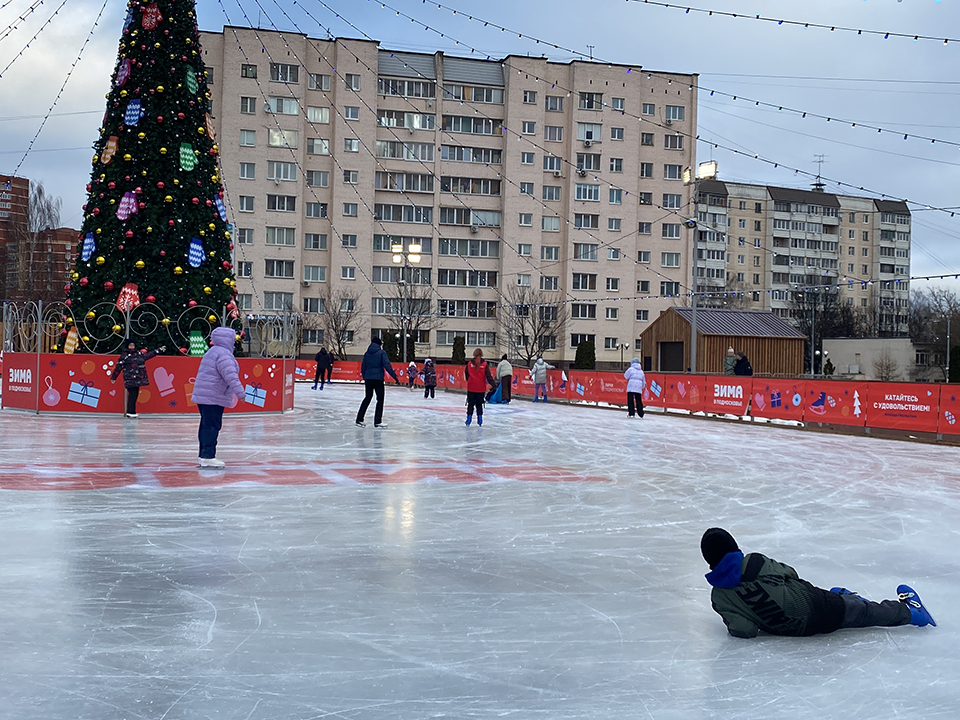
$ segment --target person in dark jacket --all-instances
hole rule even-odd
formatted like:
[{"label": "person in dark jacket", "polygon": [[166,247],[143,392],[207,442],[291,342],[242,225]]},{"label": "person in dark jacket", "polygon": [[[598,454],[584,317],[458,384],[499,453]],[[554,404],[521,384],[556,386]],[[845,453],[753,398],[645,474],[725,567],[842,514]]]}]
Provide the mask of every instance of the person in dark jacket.
[{"label": "person in dark jacket", "polygon": [[743,554],[731,534],[722,528],[709,528],[701,538],[701,552],[712,571],[705,576],[713,589],[711,595],[712,608],[721,616],[731,635],[741,638],[754,638],[761,629],[768,634],[787,636],[808,636],[823,633],[830,633],[842,628],[886,627],[910,624],[920,626],[937,625],[912,588],[903,584],[897,588],[898,600],[885,600],[879,603],[869,601],[840,586],[825,591],[800,578],[793,568],[758,553]]},{"label": "person in dark jacket", "polygon": [[319,381],[320,390],[323,390],[325,379],[329,382],[329,376],[333,363],[332,354],[322,347],[315,357],[317,365],[313,387],[312,389],[316,390]]},{"label": "person in dark jacket", "polygon": [[432,359],[427,358],[420,376],[424,383],[424,398],[435,399],[435,389],[437,385],[437,373]]},{"label": "person in dark jacket", "polygon": [[734,374],[738,376],[753,376],[753,370],[746,356],[741,350],[735,353],[737,359],[734,368]]},{"label": "person in dark jacket", "polygon": [[467,381],[467,415],[465,423],[468,427],[472,422],[474,409],[476,409],[478,426],[483,424],[483,406],[487,387],[495,384],[489,366],[483,358],[482,350],[478,347],[474,352],[472,360],[465,366],[465,377]]},{"label": "person in dark jacket", "polygon": [[385,428],[382,419],[384,400],[384,372],[388,373],[399,385],[399,379],[392,367],[386,352],[382,349],[382,339],[376,336],[371,343],[364,355],[361,364],[361,375],[365,384],[365,396],[360,406],[356,419],[356,424],[361,427],[365,426],[364,422],[365,414],[375,392],[377,398],[375,410],[374,424],[376,428]]},{"label": "person in dark jacket", "polygon": [[158,350],[143,352],[138,351],[134,340],[128,339],[111,375],[111,382],[115,382],[119,372],[123,372],[124,385],[127,395],[124,417],[137,418],[137,404],[140,388],[149,385],[146,369],[146,362],[165,350],[165,346],[161,346]]}]

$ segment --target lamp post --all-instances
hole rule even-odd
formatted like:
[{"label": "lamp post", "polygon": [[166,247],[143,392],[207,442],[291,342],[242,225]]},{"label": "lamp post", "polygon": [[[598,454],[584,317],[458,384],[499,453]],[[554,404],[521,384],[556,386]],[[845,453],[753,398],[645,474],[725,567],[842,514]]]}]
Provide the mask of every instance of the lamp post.
[{"label": "lamp post", "polygon": [[624,351],[629,348],[629,343],[619,343],[618,347],[620,351],[621,359],[621,367],[624,361]]},{"label": "lamp post", "polygon": [[398,275],[398,284],[401,288],[402,295],[401,299],[402,305],[400,314],[401,328],[402,361],[405,367],[407,361],[407,325],[409,321],[409,298],[408,287],[410,279],[406,271],[421,263],[421,245],[414,243],[407,245],[405,250],[403,243],[392,243],[391,248],[393,255],[392,260],[394,264],[402,266]]},{"label": "lamp post", "polygon": [[698,286],[697,263],[699,221],[699,190],[701,181],[715,179],[718,173],[718,165],[716,161],[708,161],[699,163],[695,175],[689,167],[684,170],[683,179],[685,184],[693,184],[693,201],[694,213],[693,217],[687,220],[686,225],[692,230],[691,261],[692,276],[690,362],[689,366],[694,374],[698,371],[697,354],[697,294]]}]

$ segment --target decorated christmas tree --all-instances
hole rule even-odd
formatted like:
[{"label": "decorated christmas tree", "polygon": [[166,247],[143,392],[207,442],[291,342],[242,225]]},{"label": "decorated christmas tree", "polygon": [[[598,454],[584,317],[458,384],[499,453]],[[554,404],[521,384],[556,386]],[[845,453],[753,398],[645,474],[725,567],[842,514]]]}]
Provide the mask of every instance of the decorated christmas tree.
[{"label": "decorated christmas tree", "polygon": [[213,126],[208,112],[209,94],[199,40],[194,0],[129,1],[100,136],[94,146],[93,166],[78,249],[78,258],[67,289],[68,320],[61,334],[68,353],[71,345],[96,352],[112,352],[126,333],[128,321],[143,344],[187,349],[185,338],[201,324],[217,325],[237,317],[230,237]]}]

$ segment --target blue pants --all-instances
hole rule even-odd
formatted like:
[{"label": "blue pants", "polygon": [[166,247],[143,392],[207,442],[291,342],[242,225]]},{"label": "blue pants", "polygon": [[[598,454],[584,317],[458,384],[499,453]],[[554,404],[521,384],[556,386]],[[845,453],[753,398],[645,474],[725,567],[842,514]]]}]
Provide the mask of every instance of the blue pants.
[{"label": "blue pants", "polygon": [[222,426],[222,419],[224,411],[224,407],[217,405],[198,404],[200,415],[200,424],[198,433],[199,445],[199,458],[204,459],[212,459],[216,457],[216,451],[218,436]]},{"label": "blue pants", "polygon": [[545,401],[547,397],[547,387],[546,383],[535,383],[535,402],[539,399],[541,392]]}]

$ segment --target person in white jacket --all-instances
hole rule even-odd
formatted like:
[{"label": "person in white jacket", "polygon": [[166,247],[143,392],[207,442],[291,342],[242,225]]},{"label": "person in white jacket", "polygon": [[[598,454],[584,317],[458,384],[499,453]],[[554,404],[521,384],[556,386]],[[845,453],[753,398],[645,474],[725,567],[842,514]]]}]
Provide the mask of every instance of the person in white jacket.
[{"label": "person in white jacket", "polygon": [[624,376],[628,381],[627,386],[627,404],[629,417],[633,417],[636,415],[642,418],[644,415],[644,411],[642,401],[642,393],[645,387],[645,375],[638,357],[631,360],[631,366],[625,371]]},{"label": "person in white jacket", "polygon": [[538,402],[542,390],[543,402],[547,403],[547,371],[555,368],[555,366],[546,363],[540,355],[530,371],[530,376],[535,385],[535,395],[534,402]]}]

